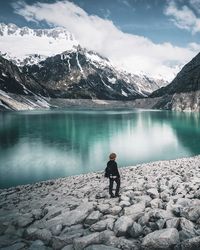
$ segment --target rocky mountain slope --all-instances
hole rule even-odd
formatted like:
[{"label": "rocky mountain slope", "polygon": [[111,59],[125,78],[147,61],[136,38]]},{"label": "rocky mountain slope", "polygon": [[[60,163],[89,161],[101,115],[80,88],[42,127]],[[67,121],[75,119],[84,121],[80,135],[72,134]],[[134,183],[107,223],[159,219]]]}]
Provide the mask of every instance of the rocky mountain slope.
[{"label": "rocky mountain slope", "polygon": [[45,60],[34,65],[27,65],[23,67],[23,72],[42,84],[48,91],[52,97],[69,98],[105,99],[126,100],[134,99],[144,97],[151,93],[153,89],[157,89],[158,87],[156,81],[144,76],[141,77],[116,70],[112,65],[109,60],[92,51],[88,51],[79,46],[75,47],[74,46],[72,51],[67,51],[52,57],[50,57]]},{"label": "rocky mountain slope", "polygon": [[21,72],[21,69],[19,68],[11,62],[7,60],[0,56],[0,110],[26,109],[30,109],[44,107],[49,107],[46,101],[45,97],[49,96],[48,92],[36,81],[32,78]]},{"label": "rocky mountain slope", "polygon": [[197,56],[192,59],[189,63],[185,65],[172,82],[168,85],[157,90],[150,95],[151,98],[156,97],[162,97],[160,101],[155,105],[155,108],[168,109],[177,110],[182,111],[180,110],[195,111],[200,111],[200,52]]}]

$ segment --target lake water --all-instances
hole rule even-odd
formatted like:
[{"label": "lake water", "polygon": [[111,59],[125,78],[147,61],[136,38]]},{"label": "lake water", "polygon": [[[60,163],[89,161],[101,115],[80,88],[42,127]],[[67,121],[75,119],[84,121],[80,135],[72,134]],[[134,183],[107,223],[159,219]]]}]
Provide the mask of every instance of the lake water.
[{"label": "lake water", "polygon": [[173,159],[180,157],[192,156],[200,153],[200,117],[198,113],[181,113],[166,111],[136,110],[99,111],[73,110],[61,110],[59,111],[38,111],[12,112],[0,113],[0,188],[14,186],[21,184],[33,183],[38,181],[90,172],[100,170],[104,170],[110,152],[114,152],[118,154],[117,162],[120,167],[158,160]]}]

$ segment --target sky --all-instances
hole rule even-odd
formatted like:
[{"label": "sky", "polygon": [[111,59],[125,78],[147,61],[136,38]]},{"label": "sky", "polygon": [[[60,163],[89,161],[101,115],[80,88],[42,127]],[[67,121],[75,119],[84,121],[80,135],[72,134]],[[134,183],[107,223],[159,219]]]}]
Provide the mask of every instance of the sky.
[{"label": "sky", "polygon": [[180,67],[192,59],[200,50],[200,0],[75,0],[71,1],[63,0],[58,1],[52,0],[23,0],[25,1],[0,0],[0,22],[6,23],[13,23],[21,27],[26,26],[33,28],[48,28],[60,26],[64,27],[74,34],[76,38],[83,47],[94,50],[107,57],[119,66],[131,72],[149,74],[158,78],[164,77],[170,81],[178,71]]}]

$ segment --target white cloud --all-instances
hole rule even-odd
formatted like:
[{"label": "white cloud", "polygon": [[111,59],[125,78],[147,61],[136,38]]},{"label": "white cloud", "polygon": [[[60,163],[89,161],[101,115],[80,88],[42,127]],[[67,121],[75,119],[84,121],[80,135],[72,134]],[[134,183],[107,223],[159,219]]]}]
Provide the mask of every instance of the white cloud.
[{"label": "white cloud", "polygon": [[150,39],[140,36],[124,33],[114,25],[112,21],[103,19],[94,15],[89,15],[82,9],[73,3],[68,1],[59,1],[51,4],[43,3],[38,3],[31,5],[22,2],[14,5],[15,12],[25,17],[29,21],[45,21],[50,24],[56,26],[63,26],[73,33],[82,46],[88,49],[96,51],[107,57],[116,65],[128,71],[135,73],[144,73],[151,76],[171,80],[177,72],[180,66],[192,59],[196,52],[191,46],[187,48],[177,47],[169,43],[157,44],[153,43]]},{"label": "white cloud", "polygon": [[[200,32],[200,18],[198,18],[194,11],[188,6],[184,5],[182,7],[178,8],[175,2],[176,1],[169,1],[169,3],[166,8],[165,13],[166,15],[171,17],[171,19],[178,28],[187,30],[193,32],[191,33],[195,33]],[[200,1],[198,0],[190,0],[189,3],[194,7],[192,8],[199,9],[197,8],[198,4],[200,7]]]}]

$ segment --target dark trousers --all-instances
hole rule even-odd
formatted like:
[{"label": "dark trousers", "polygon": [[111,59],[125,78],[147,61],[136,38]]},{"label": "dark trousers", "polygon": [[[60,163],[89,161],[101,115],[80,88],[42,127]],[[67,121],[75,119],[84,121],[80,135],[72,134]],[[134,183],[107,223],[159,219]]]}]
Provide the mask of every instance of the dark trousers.
[{"label": "dark trousers", "polygon": [[113,191],[113,186],[114,180],[116,182],[117,186],[116,185],[116,190],[115,195],[118,195],[119,194],[120,184],[120,178],[109,178],[110,183],[109,184],[109,194],[112,195],[113,195],[112,189]]}]

